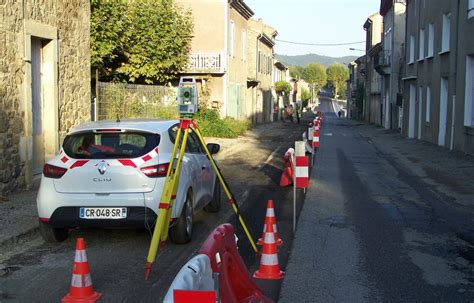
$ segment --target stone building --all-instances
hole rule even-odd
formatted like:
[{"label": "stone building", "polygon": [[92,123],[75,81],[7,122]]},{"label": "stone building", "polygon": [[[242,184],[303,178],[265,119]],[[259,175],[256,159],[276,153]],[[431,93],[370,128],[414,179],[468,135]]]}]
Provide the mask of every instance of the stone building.
[{"label": "stone building", "polygon": [[250,19],[248,23],[247,46],[247,100],[246,104],[247,114],[247,118],[254,123],[270,122],[272,118],[273,103],[274,103],[272,92],[273,68],[275,38],[277,34],[276,30],[262,21],[262,19]]},{"label": "stone building", "polygon": [[90,118],[90,55],[89,50],[90,2],[83,0],[60,1],[50,0],[35,1],[31,0],[22,1],[3,1],[0,5],[0,57],[2,69],[0,75],[0,195],[4,196],[9,192],[17,188],[31,187],[41,175],[44,162],[57,153],[61,142],[69,128]]},{"label": "stone building", "polygon": [[410,0],[407,4],[407,21],[406,48],[403,103],[404,115],[402,133],[406,136],[430,142],[445,147],[462,151],[474,155],[474,41],[473,37],[474,27],[474,1],[439,0],[425,1],[419,1]]}]

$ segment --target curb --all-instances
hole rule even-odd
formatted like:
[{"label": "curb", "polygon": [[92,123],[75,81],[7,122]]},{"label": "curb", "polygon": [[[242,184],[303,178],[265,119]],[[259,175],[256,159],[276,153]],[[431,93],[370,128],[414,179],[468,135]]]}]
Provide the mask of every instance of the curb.
[{"label": "curb", "polygon": [[40,238],[40,234],[39,227],[37,226],[31,228],[20,234],[14,235],[0,242],[0,256],[0,264],[4,257],[8,257],[8,254],[15,251],[15,247],[26,243],[31,242],[36,239]]}]

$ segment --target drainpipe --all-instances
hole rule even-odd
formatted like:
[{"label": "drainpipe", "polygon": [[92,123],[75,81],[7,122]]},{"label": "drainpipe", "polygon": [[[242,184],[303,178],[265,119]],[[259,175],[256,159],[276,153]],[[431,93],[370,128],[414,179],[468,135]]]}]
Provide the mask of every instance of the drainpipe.
[{"label": "drainpipe", "polygon": [[454,68],[454,92],[452,102],[452,116],[451,127],[450,146],[450,150],[454,150],[454,143],[455,121],[455,117],[456,119],[455,111],[456,107],[455,106],[456,102],[457,88],[457,79],[458,59],[459,37],[460,4],[460,0],[457,0],[456,15],[456,24],[455,39],[454,39],[456,43],[454,55],[454,61],[455,59]]}]

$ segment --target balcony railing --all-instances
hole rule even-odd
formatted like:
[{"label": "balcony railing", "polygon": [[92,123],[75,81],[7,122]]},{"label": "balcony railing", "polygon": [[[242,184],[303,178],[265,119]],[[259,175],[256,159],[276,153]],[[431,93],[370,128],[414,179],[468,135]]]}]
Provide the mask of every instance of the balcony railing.
[{"label": "balcony railing", "polygon": [[378,56],[378,60],[376,60],[375,64],[383,67],[392,65],[391,64],[391,51],[389,50],[383,50],[379,52]]},{"label": "balcony railing", "polygon": [[222,52],[218,53],[203,53],[200,52],[196,53],[191,53],[189,63],[186,69],[187,72],[204,73],[224,73],[226,64],[225,63],[225,56]]}]

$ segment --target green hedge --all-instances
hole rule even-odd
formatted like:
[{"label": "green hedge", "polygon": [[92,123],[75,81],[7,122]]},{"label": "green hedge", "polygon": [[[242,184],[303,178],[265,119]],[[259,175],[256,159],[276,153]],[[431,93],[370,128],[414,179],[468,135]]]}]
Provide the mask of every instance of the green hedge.
[{"label": "green hedge", "polygon": [[196,115],[195,119],[203,136],[210,137],[233,138],[243,134],[247,129],[248,131],[250,124],[246,121],[241,121],[231,118],[220,119],[218,111],[212,110],[208,110],[205,112],[201,112]]}]

